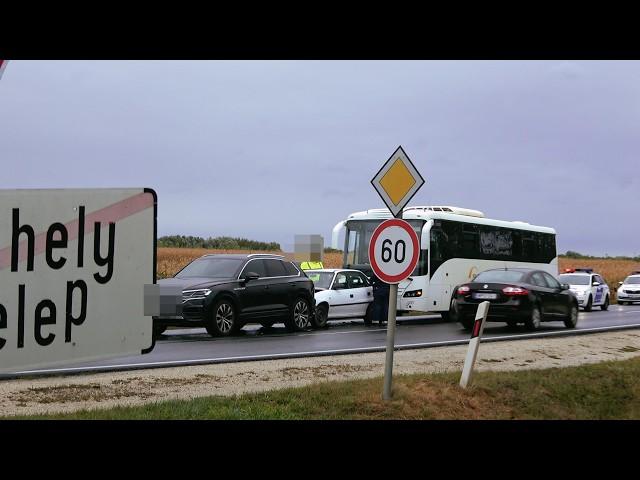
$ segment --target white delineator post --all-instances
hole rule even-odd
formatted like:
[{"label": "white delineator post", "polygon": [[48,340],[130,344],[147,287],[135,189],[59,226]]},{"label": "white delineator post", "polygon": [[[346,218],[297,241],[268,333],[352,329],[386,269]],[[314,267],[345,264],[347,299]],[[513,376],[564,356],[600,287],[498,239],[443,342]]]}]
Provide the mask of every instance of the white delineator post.
[{"label": "white delineator post", "polygon": [[460,386],[465,389],[470,382],[471,382],[474,364],[476,359],[481,338],[489,308],[490,302],[486,301],[479,304],[476,315],[472,331],[472,335],[470,340],[466,357],[460,382]]}]

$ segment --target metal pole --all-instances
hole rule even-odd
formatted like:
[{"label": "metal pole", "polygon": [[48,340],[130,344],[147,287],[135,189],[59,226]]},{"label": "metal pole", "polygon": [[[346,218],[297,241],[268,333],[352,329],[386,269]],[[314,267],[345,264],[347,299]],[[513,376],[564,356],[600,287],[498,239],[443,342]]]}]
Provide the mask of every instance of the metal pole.
[{"label": "metal pole", "polygon": [[[398,284],[391,284],[389,292],[389,305],[388,310],[387,333],[386,355],[385,364],[383,399],[388,401],[391,400],[392,394],[392,381],[393,359],[395,344],[396,315],[397,305],[397,300]],[[401,209],[396,218],[402,219],[403,215],[403,211]]]},{"label": "metal pole", "polygon": [[389,304],[388,315],[387,336],[386,353],[383,398],[385,400],[390,400],[391,398],[393,359],[395,343],[395,336],[396,318],[397,298],[398,284],[391,284],[389,294]]}]

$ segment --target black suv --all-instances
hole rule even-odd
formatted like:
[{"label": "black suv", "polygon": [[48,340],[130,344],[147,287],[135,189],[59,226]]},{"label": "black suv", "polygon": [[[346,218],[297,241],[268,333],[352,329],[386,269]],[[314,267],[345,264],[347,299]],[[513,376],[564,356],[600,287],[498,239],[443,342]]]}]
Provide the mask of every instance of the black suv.
[{"label": "black suv", "polygon": [[[174,300],[175,314],[153,317],[155,337],[160,334],[169,326],[204,326],[211,336],[228,336],[235,333],[248,323],[258,323],[267,328],[282,320],[289,331],[299,331],[308,328],[315,318],[314,312],[315,304],[313,282],[291,262],[279,255],[263,254],[217,254],[203,256],[191,262],[172,278],[158,280],[161,289],[177,291],[179,297]],[[161,297],[161,302],[168,303],[171,299]],[[180,303],[179,290],[182,294]]]}]

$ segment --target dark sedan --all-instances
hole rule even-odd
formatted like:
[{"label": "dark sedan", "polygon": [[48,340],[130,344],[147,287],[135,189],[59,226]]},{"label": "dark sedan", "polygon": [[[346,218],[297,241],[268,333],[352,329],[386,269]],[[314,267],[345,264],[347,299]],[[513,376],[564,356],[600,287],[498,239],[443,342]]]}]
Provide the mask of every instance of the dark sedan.
[{"label": "dark sedan", "polygon": [[551,275],[545,271],[521,268],[487,270],[477,275],[472,282],[458,286],[455,295],[455,308],[460,322],[467,330],[472,327],[479,302],[490,301],[487,321],[507,322],[511,327],[522,322],[528,330],[536,330],[543,321],[563,321],[567,328],[575,328],[578,320],[578,302],[566,284],[561,284]]}]

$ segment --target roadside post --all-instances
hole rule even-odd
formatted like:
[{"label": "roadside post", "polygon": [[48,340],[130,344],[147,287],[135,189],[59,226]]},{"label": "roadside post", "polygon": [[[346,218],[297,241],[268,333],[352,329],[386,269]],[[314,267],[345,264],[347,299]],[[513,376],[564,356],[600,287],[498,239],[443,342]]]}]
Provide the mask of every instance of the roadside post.
[{"label": "roadside post", "polygon": [[390,285],[387,327],[387,337],[383,395],[384,400],[390,400],[392,396],[392,383],[393,355],[395,347],[395,335],[398,283],[410,276],[417,264],[420,251],[419,239],[412,226],[402,219],[402,210],[419,189],[425,181],[400,145],[370,182],[395,218],[384,221],[373,231],[368,250],[370,263],[375,275],[381,280]]},{"label": "roadside post", "polygon": [[487,316],[490,303],[491,302],[485,301],[479,304],[473,326],[471,340],[470,340],[462,374],[460,381],[460,386],[465,389],[472,379],[473,369],[477,355],[478,350]]}]

